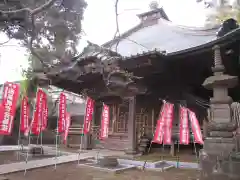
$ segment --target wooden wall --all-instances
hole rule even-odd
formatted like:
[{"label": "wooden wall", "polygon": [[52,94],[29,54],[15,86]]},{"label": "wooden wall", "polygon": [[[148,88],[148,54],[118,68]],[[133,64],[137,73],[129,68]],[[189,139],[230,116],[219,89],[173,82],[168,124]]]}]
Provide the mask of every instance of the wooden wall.
[{"label": "wooden wall", "polygon": [[[137,134],[138,140],[143,133],[143,131],[144,133],[151,137],[155,131],[155,129],[159,115],[162,105],[162,101],[158,101],[154,103],[145,103],[142,101],[138,101],[138,99],[137,98],[136,107],[136,114],[135,118],[137,130]],[[121,104],[111,105],[110,108],[110,123],[109,134],[115,137],[118,136],[127,136],[128,128],[128,102],[126,101]],[[178,126],[179,124],[179,102],[178,104],[174,104],[174,111],[173,128],[173,132],[178,132],[179,128]],[[102,108],[100,107],[95,109],[94,118],[94,126],[96,126],[99,130],[100,126],[101,116],[101,112]],[[198,120],[202,121],[202,117],[198,117],[201,118]],[[185,102],[181,102],[182,105]]]}]

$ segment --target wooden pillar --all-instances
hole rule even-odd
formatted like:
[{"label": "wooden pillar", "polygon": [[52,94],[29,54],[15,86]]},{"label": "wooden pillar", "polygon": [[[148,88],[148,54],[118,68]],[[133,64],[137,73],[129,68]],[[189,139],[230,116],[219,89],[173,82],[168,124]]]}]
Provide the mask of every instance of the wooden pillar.
[{"label": "wooden pillar", "polygon": [[136,97],[130,97],[129,100],[129,105],[128,122],[128,142],[129,140],[128,146],[126,150],[126,154],[136,154],[137,152],[137,142],[136,137],[137,139],[136,130],[136,124],[135,120],[136,112]]}]

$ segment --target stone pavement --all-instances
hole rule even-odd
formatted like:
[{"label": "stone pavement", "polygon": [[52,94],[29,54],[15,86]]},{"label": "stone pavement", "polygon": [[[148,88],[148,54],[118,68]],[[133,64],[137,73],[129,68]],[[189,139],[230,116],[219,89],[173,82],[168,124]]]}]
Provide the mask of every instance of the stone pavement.
[{"label": "stone pavement", "polygon": [[[15,151],[20,149],[21,147],[17,145],[12,145],[14,146],[0,146],[0,152],[3,151]],[[27,147],[24,147],[25,150]]]},{"label": "stone pavement", "polygon": [[[25,170],[25,168],[29,170],[30,169],[40,168],[43,167],[55,165],[56,161],[55,157],[51,158],[48,158],[37,160],[28,161],[27,165],[25,162],[20,162],[8,164],[0,165],[0,175],[16,172],[23,171]],[[81,153],[79,159],[82,160],[92,158],[96,156],[99,151],[99,156],[116,156],[121,154],[122,152],[115,151],[101,150],[100,151],[96,150],[92,150],[85,153]],[[73,162],[78,160],[78,155],[77,153],[73,154],[73,152],[71,155],[67,155],[59,156],[57,159],[57,164],[61,164],[71,162]]]}]

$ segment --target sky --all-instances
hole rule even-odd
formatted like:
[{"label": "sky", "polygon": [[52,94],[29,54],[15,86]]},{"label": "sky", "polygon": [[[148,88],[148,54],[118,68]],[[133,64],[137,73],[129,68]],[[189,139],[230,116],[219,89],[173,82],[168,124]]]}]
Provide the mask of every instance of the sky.
[{"label": "sky", "polygon": [[[88,6],[84,14],[83,29],[86,34],[78,47],[80,52],[86,44],[86,40],[90,41],[97,44],[102,44],[107,41],[112,39],[116,30],[115,13],[115,0],[87,0]],[[180,25],[189,26],[196,26],[198,27],[203,26],[205,19],[205,13],[204,6],[196,3],[196,0],[157,0],[159,4],[159,7],[163,7],[171,21],[176,24]],[[6,81],[14,81],[19,80],[22,76],[22,67],[27,67],[27,59],[28,57],[26,51],[16,43],[16,41],[12,40],[6,45],[2,46],[0,45],[0,85]],[[120,28],[120,34],[127,30],[139,23],[139,20],[136,15],[137,14],[145,12],[149,10],[149,5],[152,0],[119,0],[118,10],[120,15],[118,20]],[[0,44],[4,42],[8,40],[8,38],[0,34],[1,39]]]},{"label": "sky", "polygon": [[[88,7],[85,13],[85,17],[83,23],[83,28],[87,35],[85,38],[93,42],[98,44],[102,44],[107,41],[113,38],[114,34],[116,30],[115,13],[115,0],[88,0]],[[204,6],[196,3],[196,0],[158,0],[159,4],[159,7],[163,7],[172,22],[176,24],[188,26],[203,26],[205,19],[204,11]],[[119,18],[120,34],[127,30],[139,23],[139,18],[135,15],[145,12],[149,10],[149,5],[152,0],[119,0],[119,4],[118,8],[119,14]]]}]

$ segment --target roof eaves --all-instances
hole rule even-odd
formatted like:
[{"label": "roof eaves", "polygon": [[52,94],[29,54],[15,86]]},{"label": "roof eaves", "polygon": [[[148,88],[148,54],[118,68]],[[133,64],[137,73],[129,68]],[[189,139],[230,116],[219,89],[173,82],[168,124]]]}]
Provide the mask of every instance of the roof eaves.
[{"label": "roof eaves", "polygon": [[172,56],[179,56],[198,52],[198,53],[202,52],[207,51],[213,48],[213,46],[217,44],[217,45],[224,46],[227,44],[231,43],[237,40],[240,40],[240,28],[238,28],[228,33],[223,36],[216,39],[207,43],[194,47],[178,51],[170,53],[168,53],[165,55],[169,57]]},{"label": "roof eaves", "polygon": [[164,56],[166,55],[166,51],[161,51],[157,49],[149,51],[143,51],[142,53],[138,53],[138,54],[125,57],[123,57],[123,60],[136,59],[141,57],[152,56],[150,55]]}]

